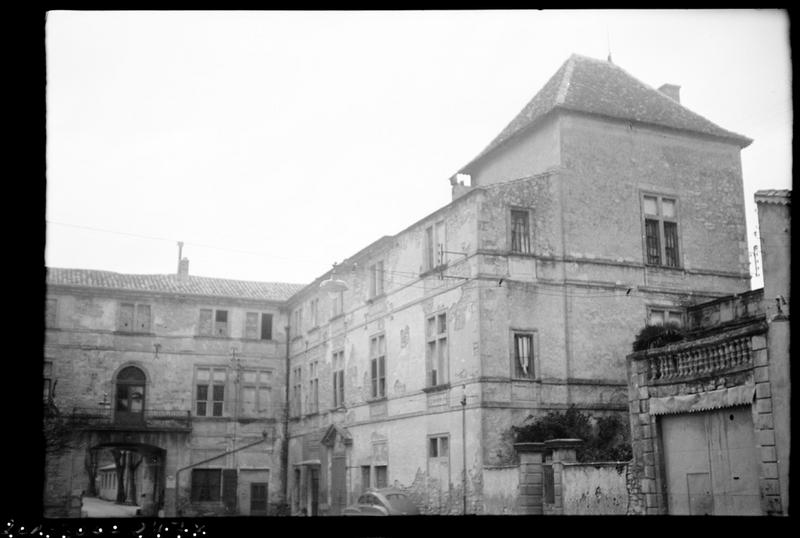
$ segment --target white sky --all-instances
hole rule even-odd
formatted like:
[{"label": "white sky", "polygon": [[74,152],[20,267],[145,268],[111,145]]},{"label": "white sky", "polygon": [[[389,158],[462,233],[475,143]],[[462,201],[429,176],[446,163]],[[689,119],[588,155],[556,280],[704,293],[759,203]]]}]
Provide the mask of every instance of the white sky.
[{"label": "white sky", "polygon": [[753,192],[766,188],[791,188],[792,130],[791,69],[787,15],[779,11],[647,11],[165,12],[49,12],[46,25],[47,81],[47,229],[46,262],[48,266],[97,269],[131,273],[173,273],[177,265],[177,241],[184,241],[191,274],[235,279],[307,283],[381,236],[394,234],[450,201],[449,177],[474,157],[503,129],[573,52],[605,60],[610,42],[614,63],[654,88],[666,82],[680,84],[682,104],[722,127],[755,139],[742,155],[750,243],[756,223]]}]

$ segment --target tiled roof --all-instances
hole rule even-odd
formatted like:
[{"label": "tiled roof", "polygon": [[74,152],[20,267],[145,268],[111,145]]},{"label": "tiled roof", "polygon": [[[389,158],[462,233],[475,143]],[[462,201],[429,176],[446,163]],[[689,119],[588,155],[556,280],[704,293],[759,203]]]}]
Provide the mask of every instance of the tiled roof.
[{"label": "tiled roof", "polygon": [[613,63],[573,54],[557,71],[544,86],[500,134],[476,157],[460,170],[465,173],[474,163],[521,131],[534,124],[556,108],[651,124],[729,139],[744,147],[752,143],[751,139],[724,129],[695,113],[656,89],[640,81]]},{"label": "tiled roof", "polygon": [[180,280],[176,274],[127,274],[97,270],[56,268],[48,267],[46,281],[48,285],[62,285],[136,291],[146,291],[192,295],[247,299],[284,301],[306,285],[298,284],[232,280],[189,275],[185,280]]}]

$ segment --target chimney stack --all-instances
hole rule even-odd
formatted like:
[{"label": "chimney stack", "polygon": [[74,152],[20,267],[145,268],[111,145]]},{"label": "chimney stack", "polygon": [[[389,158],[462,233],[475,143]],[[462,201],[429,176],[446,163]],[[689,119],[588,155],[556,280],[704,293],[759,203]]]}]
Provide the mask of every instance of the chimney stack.
[{"label": "chimney stack", "polygon": [[680,85],[671,84],[667,83],[658,88],[660,92],[677,102],[680,103]]},{"label": "chimney stack", "polygon": [[178,279],[181,281],[185,281],[188,279],[189,271],[189,258],[182,258],[179,263],[178,274]]}]

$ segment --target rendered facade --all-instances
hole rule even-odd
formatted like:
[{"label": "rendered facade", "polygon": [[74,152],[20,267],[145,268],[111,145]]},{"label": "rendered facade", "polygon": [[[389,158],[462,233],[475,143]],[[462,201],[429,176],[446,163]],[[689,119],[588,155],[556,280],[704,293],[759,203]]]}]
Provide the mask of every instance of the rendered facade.
[{"label": "rendered facade", "polygon": [[[750,289],[740,152],[751,140],[721,128],[680,105],[678,86],[649,87],[612,63],[573,55],[488,147],[450,179],[453,201],[393,236],[382,237],[303,288],[286,286],[270,297],[249,298],[245,290],[218,303],[173,290],[158,297],[171,304],[169,318],[152,307],[153,335],[121,337],[112,329],[123,298],[68,300],[53,282],[50,292],[81,334],[108,347],[97,359],[76,349],[51,360],[59,386],[71,406],[84,407],[113,392],[112,382],[135,355],[147,380],[148,401],[186,413],[187,425],[169,431],[167,454],[181,453],[162,475],[165,481],[179,469],[256,439],[266,427],[267,441],[249,452],[235,453],[203,466],[220,469],[220,481],[188,469],[179,476],[179,498],[193,499],[191,475],[226,499],[226,470],[238,470],[236,510],[249,506],[246,483],[268,483],[269,506],[284,502],[290,514],[338,514],[367,487],[394,486],[408,491],[425,513],[515,513],[524,493],[504,488],[504,476],[517,472],[511,428],[534,416],[573,405],[597,416],[628,411],[626,360],[634,334],[648,322],[686,322],[686,307]],[[198,367],[225,378],[225,395],[234,394],[231,343],[241,361],[271,373],[272,404],[251,423],[242,424],[225,398],[222,419],[198,419]],[[267,342],[244,340],[250,312],[273,315],[273,337]],[[217,322],[217,309],[227,309],[230,331],[225,338],[199,338],[200,325]],[[162,343],[161,353],[185,353],[181,363],[154,360],[152,344]],[[167,490],[163,509],[195,514],[205,508],[189,502],[171,507]],[[63,333],[48,333],[48,350],[59,356]],[[265,475],[248,481],[241,474],[248,465]],[[89,319],[98,319],[111,334],[100,337]],[[286,441],[285,459],[279,457],[280,439]],[[215,404],[211,387],[205,412]],[[160,339],[162,323],[169,338]]]}]

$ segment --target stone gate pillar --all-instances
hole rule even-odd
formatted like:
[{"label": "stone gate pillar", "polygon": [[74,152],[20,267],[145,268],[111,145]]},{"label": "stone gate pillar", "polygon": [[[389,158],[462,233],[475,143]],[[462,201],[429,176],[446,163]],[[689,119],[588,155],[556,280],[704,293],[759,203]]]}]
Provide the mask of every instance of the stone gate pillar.
[{"label": "stone gate pillar", "polygon": [[572,463],[576,461],[576,451],[583,441],[579,439],[556,439],[549,440],[544,443],[547,450],[552,452],[552,456],[554,501],[553,514],[563,514],[564,509],[563,496],[563,473],[564,463]]},{"label": "stone gate pillar", "polygon": [[543,515],[543,456],[545,448],[544,442],[530,442],[528,443],[515,443],[514,447],[518,454],[520,462],[519,469],[519,483],[517,507],[519,514]]}]

